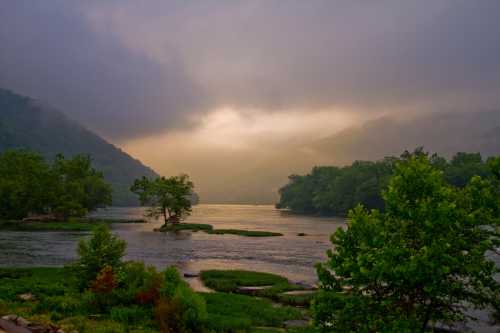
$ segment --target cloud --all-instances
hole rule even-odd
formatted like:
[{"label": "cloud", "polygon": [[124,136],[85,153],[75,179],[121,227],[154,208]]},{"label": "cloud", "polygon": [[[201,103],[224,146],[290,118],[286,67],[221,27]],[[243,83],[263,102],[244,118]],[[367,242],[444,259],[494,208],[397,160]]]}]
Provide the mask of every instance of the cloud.
[{"label": "cloud", "polygon": [[257,113],[291,112],[297,110],[313,117],[323,110],[343,110],[359,117],[385,113],[400,114],[454,109],[467,110],[495,107],[500,103],[500,2],[493,0],[476,1],[458,0],[416,1],[383,0],[379,1],[346,0],[280,1],[257,0],[253,1],[234,0],[176,1],[152,0],[66,1],[34,2],[19,0],[3,2],[0,6],[0,38],[2,46],[0,54],[0,85],[46,100],[111,138],[129,139],[193,125],[202,127],[200,115],[228,107],[235,110],[253,110]]},{"label": "cloud", "polygon": [[87,17],[87,8],[68,1],[57,0],[46,2],[17,0],[0,3],[0,85],[38,99],[58,108],[108,137],[131,137],[186,124],[186,113],[198,110],[205,106],[203,94],[193,81],[187,76],[182,59],[173,55],[169,63],[161,63],[127,47],[113,31],[103,28],[96,31]]}]

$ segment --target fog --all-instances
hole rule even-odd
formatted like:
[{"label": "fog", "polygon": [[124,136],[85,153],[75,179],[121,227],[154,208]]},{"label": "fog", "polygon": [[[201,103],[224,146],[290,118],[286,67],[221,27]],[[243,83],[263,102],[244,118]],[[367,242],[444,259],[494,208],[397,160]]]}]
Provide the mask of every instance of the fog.
[{"label": "fog", "polygon": [[[187,172],[192,176],[203,199],[212,202],[273,202],[276,190],[291,172],[303,172],[318,163],[345,163],[356,158],[373,158],[422,141],[431,149],[471,147],[465,139],[452,138],[459,143],[452,145],[441,143],[458,134],[451,127],[448,136],[426,141],[415,136],[405,139],[407,130],[396,131],[383,142],[404,142],[392,148],[356,149],[347,141],[343,147],[352,150],[351,155],[337,149],[319,149],[317,142],[340,133],[344,130],[382,119],[390,126],[393,119],[406,120],[405,126],[411,126],[410,119],[444,114],[473,115],[485,110],[500,110],[500,2],[495,0],[379,1],[338,0],[288,1],[228,1],[221,0],[191,1],[133,0],[44,1],[12,0],[0,2],[0,86],[35,98],[64,112],[165,175]],[[368,146],[378,134],[374,130],[364,142]]]}]

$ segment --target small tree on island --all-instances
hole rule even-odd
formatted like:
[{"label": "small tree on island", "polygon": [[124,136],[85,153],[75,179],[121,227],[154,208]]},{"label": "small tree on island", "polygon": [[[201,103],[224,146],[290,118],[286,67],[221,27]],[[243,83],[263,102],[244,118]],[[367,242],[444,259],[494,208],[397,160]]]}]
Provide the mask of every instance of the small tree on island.
[{"label": "small tree on island", "polygon": [[191,198],[193,191],[194,185],[189,179],[188,175],[181,175],[167,178],[163,177],[159,177],[155,179],[150,179],[143,177],[140,179],[136,179],[131,188],[132,192],[138,195],[141,205],[150,206],[147,212],[147,216],[157,218],[163,215],[165,226],[169,223],[175,224],[180,222],[181,219],[187,216],[191,213]]},{"label": "small tree on island", "polygon": [[417,154],[397,163],[395,173],[384,196],[386,213],[373,210],[369,213],[360,205],[349,213],[348,229],[339,228],[331,238],[334,249],[328,252],[329,261],[317,267],[322,290],[313,304],[314,319],[321,332],[430,332],[435,324],[451,325],[471,318],[468,309],[500,309],[500,285],[494,277],[499,271],[491,257],[497,255],[500,242],[499,226],[500,222],[500,158],[490,159],[488,163],[494,176],[488,179],[474,176],[464,188],[451,187],[444,182],[442,173],[433,167],[426,154]]}]

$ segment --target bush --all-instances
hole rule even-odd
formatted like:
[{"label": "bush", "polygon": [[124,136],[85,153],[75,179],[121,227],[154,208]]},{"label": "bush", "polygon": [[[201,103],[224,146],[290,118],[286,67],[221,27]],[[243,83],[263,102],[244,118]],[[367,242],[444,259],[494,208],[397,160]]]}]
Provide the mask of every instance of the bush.
[{"label": "bush", "polygon": [[150,310],[138,306],[126,307],[120,306],[111,308],[110,313],[110,318],[115,321],[122,323],[133,324],[142,322],[153,316]]},{"label": "bush", "polygon": [[206,305],[204,299],[191,290],[187,284],[181,278],[177,270],[173,267],[169,267],[164,273],[164,284],[160,291],[161,296],[155,307],[155,317],[160,327],[162,333],[182,333],[203,332],[207,316]]},{"label": "bush", "polygon": [[83,240],[79,242],[78,249],[79,260],[70,267],[74,272],[79,284],[80,289],[88,288],[90,283],[94,281],[99,273],[107,266],[109,266],[117,271],[122,264],[121,260],[125,253],[126,246],[126,242],[111,234],[107,227],[103,225],[99,225],[92,231],[92,237],[88,240]]},{"label": "bush", "polygon": [[79,295],[66,295],[62,296],[51,296],[42,298],[36,308],[36,311],[43,312],[49,312],[53,314],[55,313],[64,316],[70,316],[82,313],[82,302]]},{"label": "bush", "polygon": [[90,290],[97,294],[109,294],[117,287],[117,283],[115,275],[111,266],[105,266],[97,276],[95,280],[90,284]]}]

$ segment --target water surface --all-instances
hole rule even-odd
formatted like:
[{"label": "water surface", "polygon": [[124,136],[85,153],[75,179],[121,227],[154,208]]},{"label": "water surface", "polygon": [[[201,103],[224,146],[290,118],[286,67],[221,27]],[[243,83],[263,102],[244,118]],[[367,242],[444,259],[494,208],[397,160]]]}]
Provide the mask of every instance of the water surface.
[{"label": "water surface", "polygon": [[[170,265],[175,265],[183,271],[197,272],[202,269],[217,268],[215,269],[237,268],[278,273],[296,281],[315,282],[314,264],[326,258],[325,252],[330,246],[329,237],[336,229],[344,224],[344,220],[340,218],[325,218],[300,216],[277,210],[273,206],[251,205],[199,205],[194,207],[193,212],[186,222],[211,224],[216,228],[257,230],[279,232],[285,236],[257,238],[232,235],[212,235],[201,232],[158,233],[152,231],[161,225],[161,221],[152,221],[146,224],[113,224],[112,231],[128,242],[126,258],[130,260],[140,260],[161,268]],[[0,237],[0,266],[48,266],[61,265],[75,258],[76,244],[81,237],[86,237],[88,233],[74,232],[1,232]],[[144,212],[144,208],[110,208],[96,212],[93,216],[113,218],[141,218]],[[297,236],[304,232],[307,236]]]}]

